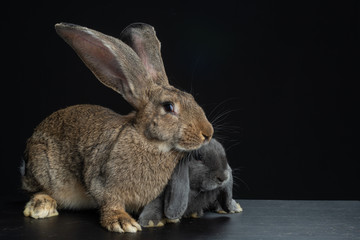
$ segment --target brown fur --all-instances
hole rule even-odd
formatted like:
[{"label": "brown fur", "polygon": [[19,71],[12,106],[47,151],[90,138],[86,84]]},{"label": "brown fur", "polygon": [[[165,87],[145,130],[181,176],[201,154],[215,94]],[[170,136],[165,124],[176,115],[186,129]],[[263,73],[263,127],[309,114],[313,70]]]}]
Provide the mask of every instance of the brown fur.
[{"label": "brown fur", "polygon": [[[125,211],[137,211],[159,195],[167,183],[178,161],[183,155],[185,151],[197,149],[210,140],[213,130],[202,109],[196,103],[192,96],[169,85],[162,64],[160,53],[160,46],[151,25],[136,25],[128,27],[123,34],[123,38],[134,50],[119,40],[89,29],[74,25],[61,24],[56,26],[58,32],[73,48],[101,82],[122,94],[137,110],[128,115],[122,116],[104,107],[93,105],[77,105],[60,110],[52,114],[39,124],[27,142],[26,152],[26,174],[22,180],[24,189],[30,192],[42,192],[42,198],[54,199],[60,208],[81,208],[98,207],[101,211],[101,224],[110,231],[125,232],[135,232],[142,229]],[[171,113],[166,112],[163,106],[164,102],[172,102],[175,110]],[[32,206],[32,212],[41,211],[41,205],[28,204],[25,212],[29,212],[28,206]],[[142,51],[138,58],[138,48]]]}]

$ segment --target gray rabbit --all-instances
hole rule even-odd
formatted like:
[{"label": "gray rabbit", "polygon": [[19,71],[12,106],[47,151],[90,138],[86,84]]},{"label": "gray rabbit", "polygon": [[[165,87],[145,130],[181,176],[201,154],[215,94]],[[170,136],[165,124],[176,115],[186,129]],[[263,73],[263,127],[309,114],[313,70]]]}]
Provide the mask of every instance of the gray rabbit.
[{"label": "gray rabbit", "polygon": [[193,152],[189,156],[190,160],[187,158],[183,158],[176,167],[170,181],[162,194],[146,206],[140,214],[138,222],[145,227],[153,227],[162,226],[167,222],[177,222],[182,217],[190,217],[197,218],[202,216],[205,210],[211,210],[220,213],[237,213],[243,211],[240,206],[232,197],[232,187],[233,183],[232,170],[228,164],[224,148],[217,140],[213,139],[208,144]]}]

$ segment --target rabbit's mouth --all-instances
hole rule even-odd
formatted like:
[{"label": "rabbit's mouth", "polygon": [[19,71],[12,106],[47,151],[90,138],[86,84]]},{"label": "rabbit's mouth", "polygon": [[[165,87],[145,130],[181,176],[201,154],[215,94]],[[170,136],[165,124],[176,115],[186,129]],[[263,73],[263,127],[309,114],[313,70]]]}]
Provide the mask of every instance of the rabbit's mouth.
[{"label": "rabbit's mouth", "polygon": [[204,142],[199,141],[201,142],[193,143],[185,142],[185,144],[183,144],[179,143],[175,145],[175,148],[180,151],[184,151],[188,152],[196,150],[200,148],[204,145],[208,143],[207,141],[202,141]]},{"label": "rabbit's mouth", "polygon": [[161,152],[168,152],[172,149],[174,149],[181,152],[190,152],[196,150],[200,148],[204,145],[208,144],[208,142],[209,141],[200,139],[196,141],[195,138],[192,138],[193,141],[189,141],[188,139],[183,140],[179,140],[178,142],[174,144],[170,144],[166,142],[159,144],[159,147],[158,147]]},{"label": "rabbit's mouth", "polygon": [[193,134],[194,131],[189,131],[185,130],[182,135],[178,142],[174,145],[177,150],[184,151],[192,151],[196,150],[209,143],[211,139],[212,135],[212,133],[207,135],[200,132],[197,134]]},{"label": "rabbit's mouth", "polygon": [[166,143],[162,143],[164,144],[160,144],[159,147],[158,147],[161,152],[168,152],[172,149],[174,149],[181,152],[190,152],[194,150],[196,150],[202,147],[205,143],[196,144],[192,145],[186,145],[176,144],[173,146],[170,145]]},{"label": "rabbit's mouth", "polygon": [[214,176],[210,178],[208,178],[203,181],[201,185],[201,190],[204,191],[210,191],[224,186],[229,182],[231,173],[227,170],[226,170],[221,174],[217,174]]}]

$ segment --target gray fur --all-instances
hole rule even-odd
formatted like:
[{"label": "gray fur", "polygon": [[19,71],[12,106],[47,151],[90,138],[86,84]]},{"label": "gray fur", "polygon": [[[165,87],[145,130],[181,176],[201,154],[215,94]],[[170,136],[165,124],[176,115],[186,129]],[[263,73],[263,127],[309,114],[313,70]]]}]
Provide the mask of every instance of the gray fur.
[{"label": "gray fur", "polygon": [[232,171],[227,161],[225,150],[221,144],[213,138],[209,144],[204,146],[198,150],[194,151],[190,156],[190,161],[186,158],[182,159],[175,169],[168,185],[163,193],[144,208],[139,218],[139,223],[143,226],[149,226],[150,221],[156,226],[159,222],[164,221],[164,218],[172,220],[178,219],[182,217],[201,217],[206,209],[222,213],[232,213],[239,212],[243,209],[232,198],[232,190],[233,182]]}]

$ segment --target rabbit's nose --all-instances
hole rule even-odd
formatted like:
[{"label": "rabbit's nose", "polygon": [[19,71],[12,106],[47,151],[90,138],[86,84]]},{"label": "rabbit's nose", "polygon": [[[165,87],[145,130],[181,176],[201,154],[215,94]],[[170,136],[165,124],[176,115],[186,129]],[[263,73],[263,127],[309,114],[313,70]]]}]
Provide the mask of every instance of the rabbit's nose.
[{"label": "rabbit's nose", "polygon": [[207,124],[202,124],[201,129],[201,133],[203,142],[206,143],[210,141],[213,135],[214,131],[212,125],[209,123],[205,123]]},{"label": "rabbit's nose", "polygon": [[225,172],[222,174],[218,174],[216,177],[217,180],[220,184],[227,181],[228,180],[228,176]]},{"label": "rabbit's nose", "polygon": [[229,173],[227,170],[222,173],[218,173],[216,176],[216,180],[221,184],[225,182],[227,182],[227,181],[229,178]]},{"label": "rabbit's nose", "polygon": [[202,134],[204,143],[205,142],[209,142],[211,138],[212,137],[207,135],[203,133]]}]

